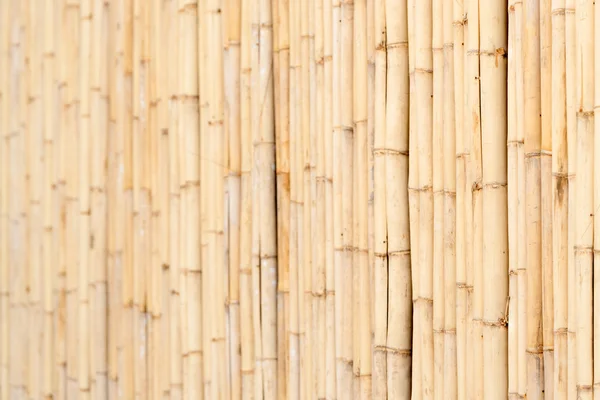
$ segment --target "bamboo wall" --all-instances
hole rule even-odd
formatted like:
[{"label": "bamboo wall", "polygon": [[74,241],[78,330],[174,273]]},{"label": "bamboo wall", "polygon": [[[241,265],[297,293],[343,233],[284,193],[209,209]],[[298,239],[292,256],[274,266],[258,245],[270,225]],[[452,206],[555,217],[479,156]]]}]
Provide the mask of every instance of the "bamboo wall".
[{"label": "bamboo wall", "polygon": [[600,301],[600,202],[600,145],[600,124],[593,124],[600,102],[600,10],[591,0],[441,0],[0,0],[0,399],[444,399],[600,399]]}]

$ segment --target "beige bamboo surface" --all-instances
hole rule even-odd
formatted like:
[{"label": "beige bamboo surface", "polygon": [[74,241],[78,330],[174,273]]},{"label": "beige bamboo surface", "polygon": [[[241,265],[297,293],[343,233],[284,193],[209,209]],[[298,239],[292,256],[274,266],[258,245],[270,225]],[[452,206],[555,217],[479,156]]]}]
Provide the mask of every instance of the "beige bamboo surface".
[{"label": "beige bamboo surface", "polygon": [[600,400],[600,297],[600,124],[594,123],[600,99],[600,6],[589,0],[0,0],[0,400],[43,399],[433,399],[448,400],[511,399]]}]

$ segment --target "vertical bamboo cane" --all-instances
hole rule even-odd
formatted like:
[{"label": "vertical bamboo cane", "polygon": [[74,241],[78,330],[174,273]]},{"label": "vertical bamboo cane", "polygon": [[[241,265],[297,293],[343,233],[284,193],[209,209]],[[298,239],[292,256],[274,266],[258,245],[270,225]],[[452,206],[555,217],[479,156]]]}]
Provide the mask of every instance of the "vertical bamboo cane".
[{"label": "vertical bamboo cane", "polygon": [[552,137],[551,115],[552,83],[552,61],[551,0],[540,0],[540,55],[541,111],[542,115],[541,128],[541,215],[542,226],[541,230],[542,252],[542,303],[544,386],[545,398],[553,399],[554,352],[553,317],[554,307],[552,261],[553,257],[552,224]]},{"label": "vertical bamboo cane", "polygon": [[506,121],[506,80],[507,76],[506,59],[507,50],[506,11],[506,1],[498,0],[481,8],[480,18],[481,36],[480,50],[481,80],[481,140],[482,158],[487,165],[483,170],[483,214],[486,219],[486,224],[483,228],[483,319],[482,324],[483,336],[484,398],[507,398],[508,390],[507,328],[508,284],[508,257],[507,206],[506,123],[501,121]]},{"label": "vertical bamboo cane", "polygon": [[[53,219],[53,193],[55,169],[54,145],[53,141],[54,129],[54,111],[52,107],[54,94],[54,2],[44,4],[42,11],[44,15],[43,28],[42,70],[43,90],[42,102],[44,115],[43,120],[44,128],[44,145],[43,152],[44,161],[43,216],[43,269],[42,276],[44,288],[43,293],[43,326],[42,330],[43,338],[43,369],[41,398],[50,398],[53,393],[52,381],[54,372],[53,353],[54,336],[53,321],[54,313],[53,298],[53,293],[55,278],[53,272],[53,242],[54,238]],[[0,89],[3,93],[2,98],[4,102],[4,74],[0,71]],[[0,163],[5,159],[3,142],[0,146]],[[4,186],[2,181],[0,188],[4,192]],[[4,268],[4,264],[0,260],[0,268]],[[0,113],[2,113],[2,105],[0,105]],[[6,282],[3,276],[1,282]],[[0,218],[5,215],[2,211]],[[2,72],[4,67],[0,67]],[[2,290],[3,295],[6,290]]]},{"label": "vertical bamboo cane", "polygon": [[78,319],[78,370],[79,398],[84,399],[89,398],[90,392],[90,343],[89,339],[90,331],[89,281],[90,273],[90,177],[90,138],[92,134],[90,130],[90,100],[88,83],[90,78],[91,34],[91,21],[92,9],[90,0],[82,0],[80,8],[81,32],[79,89],[80,97],[79,122],[78,164],[79,174],[79,234],[78,291],[79,310]]},{"label": "vertical bamboo cane", "polygon": [[453,23],[454,79],[455,137],[456,162],[455,166],[456,176],[456,211],[455,215],[456,221],[455,233],[456,269],[456,339],[457,399],[466,400],[467,384],[466,364],[467,344],[466,332],[467,296],[466,271],[467,259],[466,234],[466,197],[470,189],[467,184],[466,174],[467,158],[465,142],[465,120],[464,116],[465,94],[464,64],[465,58],[464,0],[453,1]]},{"label": "vertical bamboo cane", "polygon": [[409,172],[409,64],[407,1],[386,1],[384,19],[385,40],[382,44],[387,54],[387,61],[384,53],[381,61],[387,63],[382,72],[387,72],[386,88],[382,88],[386,104],[383,111],[385,164],[385,199],[387,235],[386,239],[388,276],[387,351],[387,398],[409,398],[411,388],[411,373],[412,307],[411,266],[411,245],[410,240],[408,184]]},{"label": "vertical bamboo cane", "polygon": [[[182,299],[182,288],[183,284],[180,273],[181,265],[181,256],[179,251],[180,233],[179,215],[181,210],[179,151],[179,105],[180,101],[178,83],[178,65],[170,65],[167,76],[168,80],[169,120],[168,129],[169,157],[169,263],[171,292],[169,309],[170,315],[170,355],[169,359],[170,367],[170,394],[173,399],[183,399],[184,388],[183,383],[183,347],[181,331],[182,325],[182,315],[181,311]],[[169,48],[166,56],[171,60],[178,60],[179,44],[177,40],[178,30],[179,5],[177,0],[170,0],[167,9],[168,36]]]},{"label": "vertical bamboo cane", "polygon": [[444,390],[446,399],[457,399],[457,393],[456,299],[455,283],[456,279],[456,170],[455,155],[456,151],[455,130],[454,71],[454,55],[453,48],[454,44],[453,31],[453,4],[447,1],[443,3],[443,55],[444,90],[443,139],[444,185],[443,189],[444,197],[444,223],[443,254],[444,262],[443,273],[445,285],[444,292],[445,298],[443,302],[445,306],[444,315]]},{"label": "vertical bamboo cane", "polygon": [[241,148],[240,123],[240,66],[241,0],[229,0],[227,6],[227,33],[229,62],[227,67],[228,77],[231,81],[228,95],[229,157],[229,176],[227,182],[230,197],[229,204],[229,244],[230,248],[229,257],[229,321],[231,336],[230,348],[231,360],[231,396],[236,399],[241,397],[241,375],[240,299],[240,222]]},{"label": "vertical bamboo cane", "polygon": [[594,224],[594,185],[593,159],[594,149],[594,89],[594,35],[594,5],[592,1],[582,1],[577,4],[576,13],[576,55],[576,75],[577,99],[576,108],[577,150],[577,167],[575,225],[575,253],[577,321],[577,396],[583,400],[593,398],[592,387],[594,377],[593,358],[593,272],[593,240]]},{"label": "vertical bamboo cane", "polygon": [[333,161],[333,110],[335,105],[331,104],[333,100],[334,76],[333,48],[334,44],[333,27],[338,25],[333,24],[333,2],[328,0],[323,0],[324,72],[323,124],[325,171],[326,180],[325,191],[325,246],[326,250],[325,257],[326,261],[325,272],[326,342],[325,352],[326,374],[326,398],[335,398],[337,393],[336,346],[336,327],[335,274],[334,251],[334,211],[333,172],[334,168]]},{"label": "vertical bamboo cane", "polygon": [[469,184],[471,188],[471,202],[470,219],[467,223],[467,234],[472,237],[471,248],[469,255],[471,265],[467,267],[467,282],[472,285],[472,297],[466,301],[472,309],[468,323],[470,322],[471,335],[469,340],[473,343],[471,359],[468,355],[468,363],[472,365],[473,381],[467,398],[483,398],[483,338],[481,321],[483,317],[483,294],[482,233],[483,215],[481,194],[482,184],[482,169],[480,87],[480,50],[479,33],[480,24],[479,17],[480,11],[478,1],[469,0],[467,13],[469,20],[468,27],[467,68],[466,82],[468,86],[466,118],[470,121],[469,128],[469,145],[472,158],[469,163]]},{"label": "vertical bamboo cane", "polygon": [[[433,166],[433,246],[432,250],[433,256],[432,282],[433,292],[433,398],[441,400],[444,395],[444,327],[445,296],[444,263],[444,157],[443,146],[444,110],[443,31],[443,0],[433,0],[432,5],[432,43],[433,71],[433,125],[431,162]],[[443,279],[433,279],[433,276],[440,277]]]},{"label": "vertical bamboo cane", "polygon": [[[313,197],[314,201],[313,212],[311,216],[314,227],[311,244],[312,254],[312,278],[311,283],[313,303],[312,314],[312,324],[313,332],[312,336],[313,352],[312,356],[314,376],[314,395],[318,398],[326,398],[326,356],[325,277],[326,255],[325,239],[326,223],[325,186],[326,181],[325,168],[325,162],[327,155],[325,154],[324,109],[324,71],[323,0],[315,0],[314,5],[314,41],[315,81],[315,94],[313,121],[314,127],[311,131],[311,160],[314,167],[313,175],[314,187]],[[279,266],[283,260],[279,258]]]},{"label": "vertical bamboo cane", "polygon": [[0,56],[3,60],[0,64],[0,164],[1,170],[0,175],[0,307],[0,397],[9,399],[9,336],[11,332],[10,319],[10,290],[9,243],[8,238],[10,223],[8,198],[9,159],[8,146],[10,138],[8,116],[11,111],[9,99],[9,73],[11,56],[9,31],[11,22],[10,15],[10,3],[6,1],[0,4],[0,18],[4,28],[0,32]]},{"label": "vertical bamboo cane", "polygon": [[[594,13],[594,21],[588,25],[587,34],[591,36],[589,25],[593,25],[594,32],[593,37],[595,41],[590,47],[587,43],[582,44],[588,51],[593,45],[594,57],[594,65],[593,72],[589,71],[589,66],[583,66],[581,71],[586,85],[592,80],[594,84],[594,119],[588,122],[587,132],[583,135],[586,139],[593,142],[593,155],[588,151],[584,152],[585,161],[582,171],[586,179],[585,183],[589,183],[589,178],[585,174],[590,174],[589,158],[593,158],[593,195],[591,207],[586,203],[586,210],[590,210],[593,214],[593,229],[596,234],[593,238],[593,258],[591,262],[593,268],[590,272],[586,264],[586,270],[580,270],[580,279],[585,278],[586,282],[578,281],[579,285],[585,287],[579,290],[586,291],[579,295],[583,302],[580,316],[588,323],[591,317],[593,328],[593,335],[590,339],[586,331],[583,339],[587,341],[581,344],[589,348],[589,341],[591,338],[593,349],[593,393],[586,396],[600,398],[600,366],[600,360],[600,321],[594,318],[594,307],[600,308],[600,252],[600,239],[598,234],[600,227],[600,216],[596,215],[600,207],[600,175],[596,172],[600,164],[600,144],[596,137],[600,130],[600,126],[594,125],[594,140],[589,132],[589,123],[594,124],[597,111],[597,106],[600,102],[600,83],[594,77],[600,70],[600,31],[596,26],[600,21],[600,8],[593,3]],[[579,112],[586,111],[589,117],[589,96],[582,87],[583,92],[581,96],[584,100],[583,111],[580,104]],[[593,292],[589,293],[589,285],[587,280],[593,278]],[[592,146],[588,141],[586,145],[586,150]],[[589,304],[590,296],[593,300],[591,309]],[[584,9],[591,14],[589,6]],[[587,316],[582,311],[588,311]],[[586,19],[591,18],[588,13]],[[586,196],[588,203],[590,196]],[[589,224],[585,229],[590,229]],[[579,135],[579,123],[578,125],[578,137]],[[579,319],[580,325],[583,320]],[[583,297],[584,293],[588,298]]]},{"label": "vertical bamboo cane", "polygon": [[526,197],[527,277],[527,295],[526,299],[527,315],[527,396],[536,399],[541,398],[544,387],[543,375],[542,308],[542,274],[541,255],[542,249],[541,226],[541,171],[540,160],[541,138],[540,51],[540,11],[539,0],[527,2],[523,5],[523,79],[526,179],[527,190]]},{"label": "vertical bamboo cane", "polygon": [[568,314],[568,209],[569,196],[568,167],[568,151],[566,117],[566,98],[565,19],[564,0],[553,0],[552,5],[552,77],[551,125],[553,153],[552,158],[553,194],[553,219],[552,223],[553,239],[553,263],[554,331],[554,374],[553,378],[554,398],[558,400],[567,399],[568,350],[567,346]]},{"label": "vertical bamboo cane", "polygon": [[568,306],[567,315],[568,333],[567,346],[568,360],[567,387],[568,399],[574,399],[577,395],[577,351],[576,336],[577,316],[575,255],[576,207],[576,168],[577,162],[576,157],[577,153],[576,102],[576,64],[575,60],[576,54],[576,0],[565,0],[565,44],[566,76],[567,146],[568,154],[567,158],[568,180],[568,226],[572,228],[568,232],[568,279],[567,300]]},{"label": "vertical bamboo cane", "polygon": [[90,78],[90,137],[91,151],[90,164],[91,214],[90,237],[90,291],[91,333],[94,339],[90,341],[91,371],[92,384],[95,388],[94,395],[98,398],[104,398],[108,397],[107,374],[107,299],[106,240],[106,174],[105,166],[107,162],[106,152],[108,128],[108,105],[107,70],[110,63],[101,63],[109,58],[107,52],[107,10],[102,0],[94,0],[92,7],[92,24]]},{"label": "vertical bamboo cane", "polygon": [[355,93],[353,101],[353,125],[355,137],[354,154],[354,181],[353,186],[354,196],[353,200],[354,212],[353,216],[354,270],[354,298],[358,304],[357,311],[354,315],[354,334],[356,339],[354,352],[355,358],[353,368],[358,372],[359,388],[358,398],[366,399],[371,397],[371,372],[372,368],[371,351],[370,279],[368,253],[368,150],[369,152],[367,124],[368,116],[367,26],[367,7],[366,0],[357,0],[354,6],[353,93]]},{"label": "vertical bamboo cane", "polygon": [[420,338],[421,326],[420,322],[421,310],[417,303],[420,293],[419,277],[421,269],[419,258],[420,223],[419,163],[419,133],[417,121],[416,92],[416,39],[415,35],[416,29],[416,18],[415,14],[416,2],[412,0],[408,0],[407,14],[409,58],[409,155],[409,174],[408,178],[410,238],[411,258],[410,256],[411,268],[412,298],[413,312],[413,330],[412,335],[414,339],[412,343],[412,359],[411,390],[415,400],[422,399],[421,368],[421,357],[415,355],[420,354],[421,344]]},{"label": "vertical bamboo cane", "polygon": [[416,307],[420,308],[419,317],[420,331],[418,336],[420,340],[421,368],[421,388],[423,398],[430,398],[434,393],[433,302],[433,260],[432,255],[434,233],[433,177],[432,173],[433,161],[432,155],[433,145],[433,84],[432,73],[433,69],[432,50],[432,0],[415,2],[415,39],[416,45],[415,68],[415,98],[417,107],[416,116],[420,124],[418,138],[419,168],[419,200],[420,212],[419,247],[419,287]]},{"label": "vertical bamboo cane", "polygon": [[375,257],[374,261],[373,314],[374,325],[373,348],[373,398],[385,398],[388,392],[387,383],[387,352],[388,314],[388,243],[386,197],[386,159],[387,155],[385,151],[386,129],[386,115],[387,59],[386,4],[385,0],[376,0],[374,4],[374,34],[376,42],[375,52],[374,135],[374,171],[373,175],[374,183],[374,249]]},{"label": "vertical bamboo cane", "polygon": [[240,202],[241,206],[240,215],[241,226],[240,233],[240,315],[242,359],[242,398],[247,399],[253,398],[255,382],[254,375],[255,358],[254,347],[252,292],[252,231],[253,227],[252,212],[252,172],[253,156],[251,120],[251,32],[252,28],[251,11],[251,2],[247,0],[242,0],[241,49],[240,107],[241,125],[241,195]]}]

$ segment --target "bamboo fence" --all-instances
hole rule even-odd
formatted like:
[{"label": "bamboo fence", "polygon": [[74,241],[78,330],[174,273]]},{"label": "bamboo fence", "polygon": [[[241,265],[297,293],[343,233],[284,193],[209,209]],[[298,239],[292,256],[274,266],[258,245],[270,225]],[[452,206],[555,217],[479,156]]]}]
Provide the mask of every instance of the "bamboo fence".
[{"label": "bamboo fence", "polygon": [[0,400],[41,399],[512,399],[600,400],[600,296],[600,172],[600,124],[594,124],[600,101],[600,6],[589,0],[0,0]]}]

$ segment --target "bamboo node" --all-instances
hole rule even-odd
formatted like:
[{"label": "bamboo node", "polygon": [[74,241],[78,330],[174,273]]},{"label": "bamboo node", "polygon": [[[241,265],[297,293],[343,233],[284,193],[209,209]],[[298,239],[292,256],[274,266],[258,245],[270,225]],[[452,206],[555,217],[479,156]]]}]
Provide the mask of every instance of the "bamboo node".
[{"label": "bamboo node", "polygon": [[400,150],[385,148],[378,148],[373,150],[373,154],[376,155],[398,155],[409,156],[409,151],[405,150]]},{"label": "bamboo node", "polygon": [[556,8],[552,10],[551,15],[555,16],[564,16],[565,14],[566,9],[564,8]]},{"label": "bamboo node", "polygon": [[488,182],[483,185],[484,188],[491,188],[493,189],[505,187],[507,186],[507,183],[497,182]]},{"label": "bamboo node", "polygon": [[385,46],[389,51],[389,49],[400,48],[408,48],[408,41],[397,41],[399,42],[386,43]]},{"label": "bamboo node", "polygon": [[415,68],[415,72],[419,72],[429,74],[433,74],[433,69],[419,68]]}]

